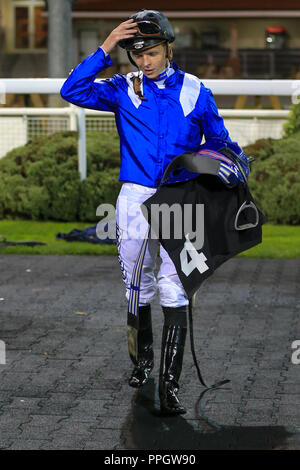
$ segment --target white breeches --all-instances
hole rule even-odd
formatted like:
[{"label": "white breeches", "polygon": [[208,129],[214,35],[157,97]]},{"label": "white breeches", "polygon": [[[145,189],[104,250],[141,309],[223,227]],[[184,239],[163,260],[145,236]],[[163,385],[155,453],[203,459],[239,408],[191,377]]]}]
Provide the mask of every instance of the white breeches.
[{"label": "white breeches", "polygon": [[[123,183],[117,202],[116,212],[118,257],[120,264],[123,278],[126,288],[126,298],[129,299],[130,285],[134,265],[145,235],[148,230],[149,226],[141,211],[140,206],[143,202],[156,192],[155,188],[147,187],[132,183]],[[160,305],[166,307],[178,307],[189,304],[188,299],[178,276],[174,265],[164,248],[160,245],[159,240],[155,239],[149,237],[147,248],[145,254],[141,276],[139,306],[149,304],[155,295],[158,286],[159,291]],[[154,273],[158,251],[159,246],[160,250],[161,265],[156,279]]]}]

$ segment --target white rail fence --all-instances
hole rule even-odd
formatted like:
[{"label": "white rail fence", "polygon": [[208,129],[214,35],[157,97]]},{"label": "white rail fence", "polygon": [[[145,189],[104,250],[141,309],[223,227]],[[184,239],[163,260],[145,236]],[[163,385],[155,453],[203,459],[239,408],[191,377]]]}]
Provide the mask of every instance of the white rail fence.
[{"label": "white rail fence", "polygon": [[[10,150],[27,142],[35,137],[64,130],[73,130],[79,132],[78,147],[78,166],[81,179],[86,178],[86,132],[90,130],[116,132],[115,120],[112,113],[89,110],[70,105],[66,107],[56,108],[6,108],[0,107],[0,158]],[[259,109],[251,110],[219,109],[220,113],[223,117],[232,139],[237,141],[242,147],[261,138],[281,138],[284,126],[289,110],[263,110]],[[214,95],[263,95],[294,96],[300,95],[300,80],[205,80],[205,85],[212,89]],[[2,104],[5,93],[35,93],[58,94],[64,79],[5,79],[0,81],[0,91],[2,95]]]}]

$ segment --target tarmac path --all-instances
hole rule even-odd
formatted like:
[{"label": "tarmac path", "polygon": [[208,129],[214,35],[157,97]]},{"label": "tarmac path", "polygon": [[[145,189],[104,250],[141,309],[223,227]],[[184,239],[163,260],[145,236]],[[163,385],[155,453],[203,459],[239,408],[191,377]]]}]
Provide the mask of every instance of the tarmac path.
[{"label": "tarmac path", "polygon": [[[142,449],[146,450],[245,449],[300,449],[300,363],[300,303],[300,259],[258,259],[234,258],[224,264],[203,285],[198,294],[194,315],[195,346],[201,372],[208,383],[227,378],[231,381],[221,389],[207,391],[199,398],[204,389],[199,383],[193,362],[188,338],[181,381],[180,395],[188,410],[185,416],[160,418],[157,390],[162,322],[162,313],[157,298],[153,304],[155,368],[148,384],[139,391],[128,387],[127,380],[132,367],[128,356],[126,330],[127,305],[118,262],[115,257],[75,256],[0,255],[0,346],[2,353],[0,367],[0,449]],[[291,343],[299,339],[298,354]]]}]

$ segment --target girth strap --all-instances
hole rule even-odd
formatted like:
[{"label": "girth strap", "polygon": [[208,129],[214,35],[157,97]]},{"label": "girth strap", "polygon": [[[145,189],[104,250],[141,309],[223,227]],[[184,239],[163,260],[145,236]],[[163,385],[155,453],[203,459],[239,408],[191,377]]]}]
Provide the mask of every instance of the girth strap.
[{"label": "girth strap", "polygon": [[139,310],[140,283],[143,264],[144,259],[146,250],[148,243],[150,231],[150,226],[146,234],[139,252],[135,263],[132,275],[128,305],[128,309],[127,324],[128,328],[127,333],[129,354],[132,361],[135,365],[138,363],[138,340],[139,318],[138,314]]}]

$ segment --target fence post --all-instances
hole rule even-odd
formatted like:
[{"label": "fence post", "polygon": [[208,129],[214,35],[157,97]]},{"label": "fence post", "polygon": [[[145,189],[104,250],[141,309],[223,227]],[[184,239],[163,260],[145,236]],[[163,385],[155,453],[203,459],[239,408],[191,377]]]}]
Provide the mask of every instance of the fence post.
[{"label": "fence post", "polygon": [[25,134],[26,144],[29,140],[29,126],[28,117],[27,115],[23,115],[23,119],[25,131]]},{"label": "fence post", "polygon": [[86,156],[86,121],[85,116],[86,118],[85,109],[83,108],[79,108],[77,113],[78,119],[78,134],[79,132],[78,141],[78,168],[80,175],[80,181],[83,181],[86,177],[87,173]]},{"label": "fence post", "polygon": [[6,364],[6,350],[5,343],[4,341],[0,340],[0,364]]},{"label": "fence post", "polygon": [[70,131],[77,131],[77,108],[75,105],[71,104],[70,103],[69,110],[69,125]]}]

